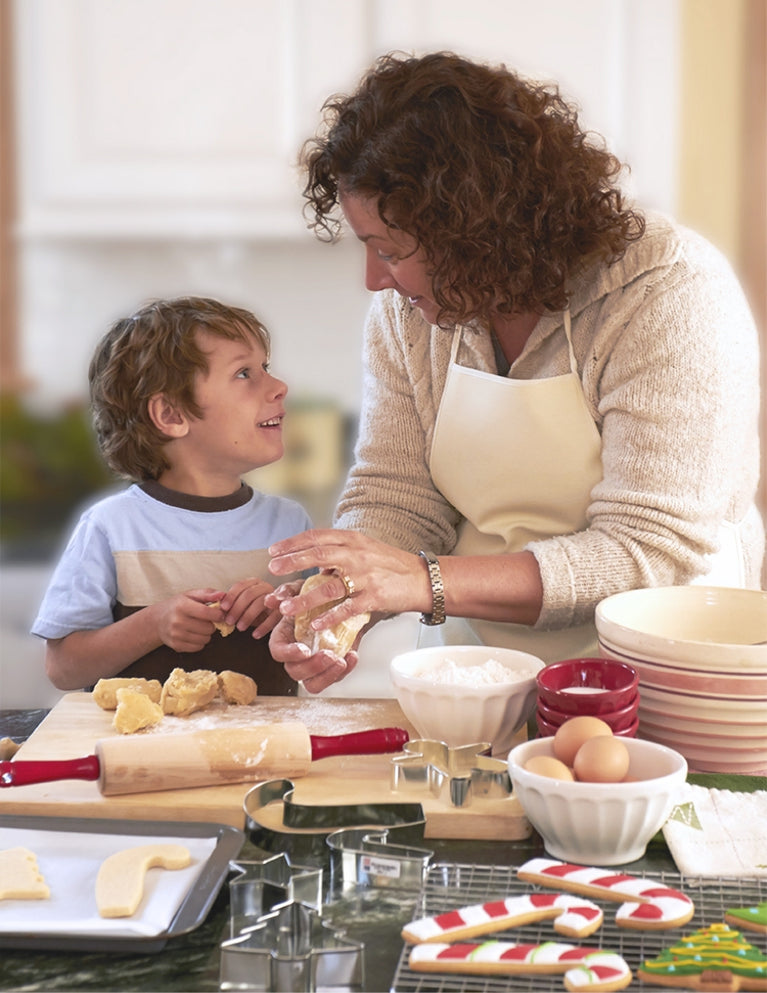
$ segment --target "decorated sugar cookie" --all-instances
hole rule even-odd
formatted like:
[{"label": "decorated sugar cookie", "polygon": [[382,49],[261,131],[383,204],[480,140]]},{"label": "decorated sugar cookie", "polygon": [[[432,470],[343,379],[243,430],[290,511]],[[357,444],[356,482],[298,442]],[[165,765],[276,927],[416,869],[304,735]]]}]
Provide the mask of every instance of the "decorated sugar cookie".
[{"label": "decorated sugar cookie", "polygon": [[625,960],[615,953],[598,949],[554,942],[538,944],[517,944],[492,940],[481,943],[423,943],[413,946],[409,956],[409,967],[414,971],[474,975],[518,975],[563,974],[565,989],[572,991],[599,991],[605,993],[622,989],[630,983],[632,974]]},{"label": "decorated sugar cookie", "polygon": [[544,894],[538,893],[506,898],[465,907],[435,916],[418,919],[407,924],[402,932],[403,939],[409,942],[456,941],[553,917],[553,929],[562,935],[579,938],[590,935],[602,925],[603,913],[598,906],[584,899],[564,894]]},{"label": "decorated sugar cookie", "polygon": [[734,926],[761,933],[767,933],[767,901],[753,906],[728,909],[724,916],[725,922]]},{"label": "decorated sugar cookie", "polygon": [[535,858],[518,868],[518,878],[544,886],[565,889],[571,892],[621,902],[615,917],[616,925],[627,928],[655,930],[677,927],[687,923],[694,915],[694,902],[681,892],[649,879],[607,871],[601,868],[587,867],[545,858]]},{"label": "decorated sugar cookie", "polygon": [[667,987],[679,987],[692,990],[714,990],[732,993],[739,991],[767,991],[767,956],[743,939],[741,934],[723,922],[699,930],[682,938],[654,959],[644,962],[638,972],[639,978],[646,982]]}]

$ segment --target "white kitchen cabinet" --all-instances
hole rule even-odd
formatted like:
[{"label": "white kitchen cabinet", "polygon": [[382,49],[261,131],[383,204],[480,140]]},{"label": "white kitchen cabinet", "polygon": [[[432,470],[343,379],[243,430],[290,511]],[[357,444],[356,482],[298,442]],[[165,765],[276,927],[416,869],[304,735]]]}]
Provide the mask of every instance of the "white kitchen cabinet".
[{"label": "white kitchen cabinet", "polygon": [[349,0],[15,0],[19,144],[20,233],[23,239],[272,239],[306,235],[295,163],[300,143],[314,131],[324,97],[352,86],[374,56],[392,49],[415,51],[444,48],[515,66],[527,74],[558,81],[582,105],[585,123],[606,134],[615,151],[633,163],[632,185],[644,200],[673,211],[677,1],[671,0]]}]

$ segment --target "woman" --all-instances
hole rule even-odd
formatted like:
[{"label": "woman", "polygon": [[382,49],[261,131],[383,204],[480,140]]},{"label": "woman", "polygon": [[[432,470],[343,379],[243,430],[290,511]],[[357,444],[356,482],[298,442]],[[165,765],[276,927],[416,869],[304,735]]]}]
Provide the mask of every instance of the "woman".
[{"label": "woman", "polygon": [[320,629],[363,611],[380,616],[418,610],[426,624],[464,617],[482,642],[525,649],[548,661],[595,652],[594,608],[602,598],[624,589],[696,582],[758,586],[765,533],[754,501],[759,471],[757,334],[746,301],[726,260],[702,238],[661,217],[627,206],[616,182],[621,166],[600,141],[580,130],[576,114],[552,88],[525,81],[504,67],[484,66],[445,52],[419,58],[386,56],[375,64],[352,95],[328,101],[324,130],[305,148],[306,196],[317,235],[333,241],[340,233],[339,209],[366,252],[366,287],[374,293],[364,339],[364,400],[354,462],[338,505],[333,530],[309,532],[271,546],[271,571],[277,576],[313,567],[329,570],[327,582],[303,597],[288,585],[274,592],[285,619],[272,633],[271,651],[310,692],[318,692],[350,672],[358,657],[316,653],[292,641],[292,618],[328,599],[346,598],[313,623]]}]

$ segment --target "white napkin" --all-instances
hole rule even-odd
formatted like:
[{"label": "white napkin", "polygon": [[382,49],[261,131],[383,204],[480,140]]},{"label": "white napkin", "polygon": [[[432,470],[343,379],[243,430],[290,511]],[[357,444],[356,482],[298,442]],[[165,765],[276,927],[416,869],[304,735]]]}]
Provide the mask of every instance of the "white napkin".
[{"label": "white napkin", "polygon": [[691,876],[767,877],[767,791],[737,792],[720,789],[710,789],[685,782],[679,801],[662,829],[666,842],[681,874]]}]

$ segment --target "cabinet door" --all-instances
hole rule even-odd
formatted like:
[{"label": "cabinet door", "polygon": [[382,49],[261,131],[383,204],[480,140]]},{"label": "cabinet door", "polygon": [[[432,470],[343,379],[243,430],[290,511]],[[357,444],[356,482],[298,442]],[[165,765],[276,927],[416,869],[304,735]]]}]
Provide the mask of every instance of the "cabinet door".
[{"label": "cabinet door", "polygon": [[394,49],[419,52],[441,47],[512,65],[528,75],[560,82],[564,92],[582,105],[584,122],[606,135],[616,153],[632,162],[634,188],[649,203],[673,210],[673,146],[677,0],[441,0],[16,0],[21,224],[22,235],[108,237],[295,236],[305,231],[296,162],[301,142],[315,131],[325,97],[351,87],[376,55]]},{"label": "cabinet door", "polygon": [[354,79],[360,64],[366,5],[350,0],[70,0],[16,0],[22,233],[29,235],[79,234],[99,237],[293,234],[304,229],[295,163],[300,144],[316,125],[321,101],[341,79]]}]

